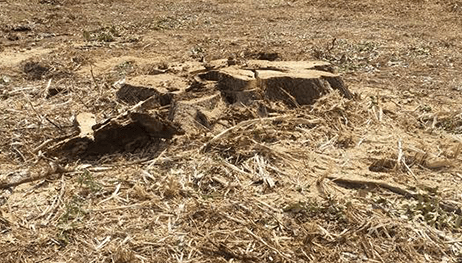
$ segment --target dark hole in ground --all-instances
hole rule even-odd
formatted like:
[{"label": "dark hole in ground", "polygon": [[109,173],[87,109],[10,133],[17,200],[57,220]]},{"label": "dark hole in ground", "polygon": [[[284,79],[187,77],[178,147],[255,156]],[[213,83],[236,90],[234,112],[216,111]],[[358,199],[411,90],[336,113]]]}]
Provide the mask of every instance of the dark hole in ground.
[{"label": "dark hole in ground", "polygon": [[11,33],[7,34],[6,39],[10,41],[18,41],[20,38],[18,34],[14,34]]},{"label": "dark hole in ground", "polygon": [[23,66],[23,71],[27,76],[28,79],[33,80],[40,80],[45,74],[49,72],[50,68],[38,62],[30,61],[26,62]]},{"label": "dark hole in ground", "polygon": [[373,172],[388,172],[393,170],[396,166],[396,160],[388,159],[377,159],[369,166],[369,170]]},{"label": "dark hole in ground", "polygon": [[33,29],[28,25],[16,25],[18,26],[13,26],[11,29],[11,31],[20,32],[25,32],[30,31]]},{"label": "dark hole in ground", "polygon": [[64,88],[49,88],[48,91],[46,98],[48,99],[61,93],[66,93],[69,91],[62,89]]},{"label": "dark hole in ground", "polygon": [[61,5],[60,1],[52,0],[40,0],[39,3],[41,4],[56,5]]},{"label": "dark hole in ground", "polygon": [[260,60],[275,61],[282,58],[280,56],[278,52],[260,51],[247,51],[249,52],[245,52],[244,56],[247,58]]},{"label": "dark hole in ground", "polygon": [[279,54],[275,52],[259,52],[256,58],[260,60],[263,60],[274,61],[280,58]]},{"label": "dark hole in ground", "polygon": [[224,101],[228,104],[233,104],[237,101],[235,95],[234,97],[232,93],[228,93],[222,92],[223,97]]}]

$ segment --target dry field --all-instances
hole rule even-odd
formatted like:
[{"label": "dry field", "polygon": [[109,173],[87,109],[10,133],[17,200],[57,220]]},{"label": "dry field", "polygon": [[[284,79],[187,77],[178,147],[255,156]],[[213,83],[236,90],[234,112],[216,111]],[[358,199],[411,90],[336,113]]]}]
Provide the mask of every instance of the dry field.
[{"label": "dry field", "polygon": [[[176,1],[104,0],[0,0],[0,262],[398,262],[462,262],[462,2],[457,0],[366,0],[362,1],[280,0],[180,0]],[[182,77],[188,90],[154,109],[157,115],[166,119],[184,98],[199,100],[213,94],[215,88],[197,84],[185,65],[206,65],[219,58],[243,64],[252,59],[286,61],[320,60],[331,63],[353,95],[349,100],[336,91],[321,97],[312,106],[262,100],[255,104],[243,105],[227,98],[209,115],[194,124],[188,117],[172,119],[164,130],[183,125],[184,131],[166,132],[155,138],[139,137],[136,129],[122,128],[110,134],[111,139],[80,156],[77,149],[56,150],[79,133],[73,120],[79,113],[93,113],[100,127],[133,112],[134,105],[120,97],[121,81],[140,83],[164,76]],[[177,91],[176,83],[157,79],[169,93]]]}]

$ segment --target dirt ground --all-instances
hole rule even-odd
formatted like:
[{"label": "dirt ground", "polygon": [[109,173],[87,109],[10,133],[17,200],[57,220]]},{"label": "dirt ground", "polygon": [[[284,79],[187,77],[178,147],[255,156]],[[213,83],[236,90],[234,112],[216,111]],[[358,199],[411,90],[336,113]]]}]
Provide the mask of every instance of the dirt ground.
[{"label": "dirt ground", "polygon": [[[0,0],[0,256],[2,262],[454,262],[462,262],[462,136],[462,2],[454,0],[430,1],[423,0],[395,1],[215,0],[142,1],[136,0]],[[82,112],[94,113],[98,122],[118,116],[133,106],[117,99],[118,81],[142,80],[166,71],[184,74],[174,69],[189,63],[207,63],[217,59],[244,61],[252,59],[287,61],[317,60],[330,62],[354,95],[350,100],[334,92],[319,99],[315,104],[296,107],[268,104],[271,115],[259,117],[255,108],[228,104],[209,126],[161,139],[150,145],[86,159],[53,154],[49,150],[76,133],[72,118]]]}]

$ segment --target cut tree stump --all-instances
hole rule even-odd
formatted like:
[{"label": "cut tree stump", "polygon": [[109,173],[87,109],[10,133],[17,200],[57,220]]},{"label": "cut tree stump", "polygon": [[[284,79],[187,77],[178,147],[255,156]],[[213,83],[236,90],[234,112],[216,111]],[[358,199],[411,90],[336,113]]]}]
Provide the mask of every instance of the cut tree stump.
[{"label": "cut tree stump", "polygon": [[243,68],[254,70],[272,70],[284,72],[290,72],[308,70],[316,70],[334,73],[334,69],[330,63],[322,61],[277,61],[255,60],[248,60]]},{"label": "cut tree stump", "polygon": [[320,61],[303,61],[299,62],[291,61],[268,61],[252,60],[243,65],[236,65],[212,70],[199,74],[199,78],[205,81],[216,81],[216,87],[221,93],[226,102],[229,104],[241,103],[247,105],[256,100],[268,99],[274,101],[282,101],[287,105],[291,107],[296,107],[302,105],[311,105],[320,97],[334,90],[338,90],[343,96],[349,99],[353,97],[341,78],[338,74],[333,73],[334,71],[329,63]]},{"label": "cut tree stump", "polygon": [[314,70],[303,70],[284,72],[272,70],[257,70],[258,87],[264,91],[266,98],[276,101],[281,100],[290,106],[305,105],[311,105],[322,96],[336,89],[347,98],[352,98],[351,94],[345,87],[339,76],[329,72]]},{"label": "cut tree stump", "polygon": [[60,153],[71,158],[97,158],[104,155],[122,152],[133,152],[141,148],[171,139],[175,136],[185,133],[219,132],[227,129],[237,121],[245,121],[250,119],[267,117],[272,110],[270,105],[278,105],[278,111],[312,104],[325,94],[337,89],[345,98],[353,98],[351,93],[329,63],[320,61],[278,61],[250,60],[243,63],[224,59],[203,63],[180,63],[151,75],[136,76],[115,84],[118,90],[115,94],[118,100],[131,105],[121,114],[98,124],[94,115],[90,113],[79,114],[75,119],[80,134],[64,140],[47,150],[52,153]]},{"label": "cut tree stump", "polygon": [[188,88],[188,84],[186,79],[175,75],[166,73],[167,74],[153,75],[142,75],[127,79],[125,83],[118,84],[119,89],[116,93],[117,99],[131,105],[147,100],[149,98],[156,97],[157,100],[160,106],[169,105],[174,94],[178,94],[183,92]]},{"label": "cut tree stump", "polygon": [[187,132],[191,132],[195,130],[203,130],[205,129],[210,130],[212,126],[211,120],[218,118],[222,114],[226,107],[219,93],[214,94],[209,96],[187,100],[176,101],[170,108],[169,116],[169,120],[175,123],[180,123],[183,129]]},{"label": "cut tree stump", "polygon": [[139,149],[149,146],[154,146],[159,143],[161,139],[171,139],[175,135],[184,134],[183,130],[173,123],[158,116],[139,112],[128,112],[119,116],[91,126],[90,130],[86,129],[85,132],[65,140],[60,143],[48,151],[50,154],[57,156],[65,156],[70,159],[96,159],[102,156],[110,154],[126,152],[134,152]]}]

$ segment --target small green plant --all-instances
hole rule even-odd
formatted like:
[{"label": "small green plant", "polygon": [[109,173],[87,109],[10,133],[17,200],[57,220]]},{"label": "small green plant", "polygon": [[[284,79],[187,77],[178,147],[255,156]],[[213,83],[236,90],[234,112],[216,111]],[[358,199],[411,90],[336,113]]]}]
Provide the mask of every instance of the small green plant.
[{"label": "small green plant", "polygon": [[108,30],[110,34],[114,37],[120,37],[121,35],[120,33],[114,25],[110,27],[109,28]]},{"label": "small green plant", "polygon": [[462,133],[462,116],[454,116],[456,117],[452,117],[441,119],[436,125],[436,127],[444,129],[445,131],[453,133],[458,134]]},{"label": "small green plant", "polygon": [[198,44],[194,46],[190,49],[191,57],[194,58],[202,58],[204,57],[206,53],[206,49],[200,44]]},{"label": "small green plant", "polygon": [[436,196],[440,194],[436,192],[437,189],[429,189],[429,194],[423,194],[418,196],[418,201],[413,203],[404,205],[405,212],[408,217],[436,228],[440,230],[447,229],[451,230],[460,228],[462,223],[462,216],[454,213],[447,212],[441,207],[439,198]]},{"label": "small green plant", "polygon": [[77,182],[79,186],[82,190],[77,194],[73,195],[71,199],[67,203],[66,201],[64,211],[58,220],[58,228],[60,231],[58,238],[63,245],[69,243],[69,235],[71,231],[79,227],[87,214],[84,208],[86,202],[86,198],[81,196],[82,194],[86,195],[100,191],[103,187],[98,183],[97,183],[91,173],[87,170],[77,177]]},{"label": "small green plant", "polygon": [[117,72],[119,76],[125,76],[133,72],[135,68],[135,65],[133,61],[125,61],[119,64],[115,67],[115,71]]},{"label": "small green plant", "polygon": [[374,96],[370,96],[371,102],[369,106],[369,108],[372,108],[374,106],[378,106],[379,104],[378,97]]},{"label": "small green plant", "polygon": [[91,41],[92,39],[91,33],[88,31],[84,31],[83,30],[82,35],[85,41]]},{"label": "small green plant", "polygon": [[357,44],[356,49],[357,52],[371,52],[376,50],[377,48],[377,44],[373,42],[366,41],[360,42],[362,43]]},{"label": "small green plant", "polygon": [[346,206],[337,202],[336,200],[330,199],[325,202],[318,202],[310,200],[305,202],[301,201],[295,203],[289,204],[283,208],[283,211],[292,214],[302,222],[308,221],[314,218],[322,219],[328,222],[332,222],[347,223],[346,213],[345,215]]},{"label": "small green plant", "polygon": [[97,38],[98,41],[103,42],[113,42],[115,40],[113,36],[109,33],[108,33],[102,32],[104,33],[99,34]]},{"label": "small green plant", "polygon": [[164,17],[159,19],[153,23],[152,28],[152,29],[157,31],[164,30],[174,29],[179,27],[180,23],[176,18],[172,17]]},{"label": "small green plant", "polygon": [[423,112],[427,112],[427,113],[432,111],[432,110],[431,106],[424,104],[426,105],[422,105],[420,108]]},{"label": "small green plant", "polygon": [[75,195],[65,206],[65,211],[61,216],[58,221],[58,226],[57,226],[60,231],[57,238],[63,246],[69,243],[69,239],[70,239],[69,235],[72,230],[76,229],[79,225],[78,223],[82,221],[87,214],[82,207],[84,203],[84,198]]},{"label": "small green plant", "polygon": [[97,182],[96,181],[92,174],[87,170],[79,176],[77,180],[79,184],[80,187],[90,191],[90,192],[95,193],[101,190],[102,186]]},{"label": "small green plant", "polygon": [[[82,198],[78,196],[73,196],[71,200],[67,203],[65,207],[65,211],[61,217],[60,216],[59,222],[62,224],[67,224],[75,220],[82,219],[86,214],[86,213],[82,208],[83,202],[84,202],[83,198]],[[73,223],[70,224],[73,226]]]},{"label": "small green plant", "polygon": [[114,42],[116,39],[116,37],[120,37],[121,35],[120,33],[115,26],[109,26],[111,27],[107,27],[101,28],[93,31],[89,31],[83,30],[82,35],[85,41],[91,41],[110,42]]},{"label": "small green plant", "polygon": [[430,48],[431,47],[423,46],[412,46],[410,47],[409,48],[409,55],[417,57],[427,57],[431,55]]}]

